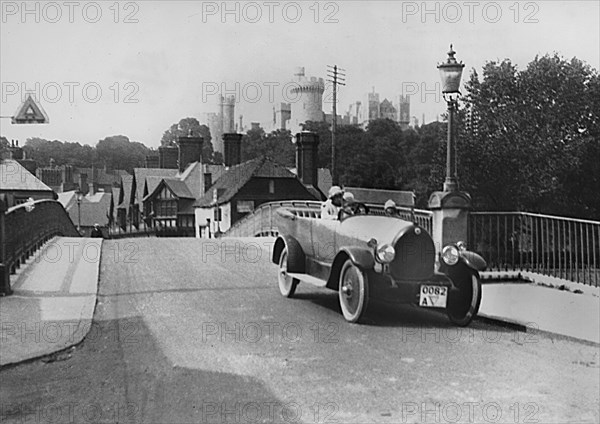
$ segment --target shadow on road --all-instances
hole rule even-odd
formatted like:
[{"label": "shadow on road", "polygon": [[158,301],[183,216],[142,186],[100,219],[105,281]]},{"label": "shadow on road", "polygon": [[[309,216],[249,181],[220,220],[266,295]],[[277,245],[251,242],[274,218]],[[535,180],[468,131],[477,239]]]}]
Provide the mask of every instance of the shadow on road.
[{"label": "shadow on road", "polygon": [[0,393],[0,419],[3,423],[112,422],[156,423],[227,422],[281,422],[297,413],[295,404],[285,404],[274,396],[262,382],[252,377],[173,366],[162,353],[151,332],[139,316],[125,319],[104,321],[97,321],[85,340],[66,358],[49,363],[38,361],[2,371]]}]

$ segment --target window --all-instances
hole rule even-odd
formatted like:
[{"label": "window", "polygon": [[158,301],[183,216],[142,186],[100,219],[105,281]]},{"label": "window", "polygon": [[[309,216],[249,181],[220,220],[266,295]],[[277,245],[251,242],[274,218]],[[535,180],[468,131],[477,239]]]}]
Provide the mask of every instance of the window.
[{"label": "window", "polygon": [[241,201],[237,201],[237,212],[240,213],[249,213],[254,211],[254,201],[250,200],[249,201],[245,201],[239,200]]},{"label": "window", "polygon": [[269,180],[269,194],[274,194],[275,192],[275,181],[273,180]]}]

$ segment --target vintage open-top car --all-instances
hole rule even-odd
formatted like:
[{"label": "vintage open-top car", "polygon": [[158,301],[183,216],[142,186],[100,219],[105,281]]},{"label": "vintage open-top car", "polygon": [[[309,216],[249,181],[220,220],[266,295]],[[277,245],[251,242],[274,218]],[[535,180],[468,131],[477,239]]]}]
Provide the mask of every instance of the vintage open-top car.
[{"label": "vintage open-top car", "polygon": [[468,325],[478,312],[481,298],[481,287],[479,272],[486,267],[485,261],[477,254],[467,251],[464,243],[452,244],[444,247],[439,257],[439,270],[435,270],[436,251],[431,236],[417,224],[397,217],[365,215],[340,216],[340,220],[327,220],[318,218],[318,210],[303,208],[289,208],[283,207],[277,210],[277,226],[280,234],[274,245],[272,261],[279,265],[278,284],[283,296],[292,297],[300,281],[338,291],[339,301],[344,318],[350,322],[358,322],[367,312],[371,300],[376,299],[387,302],[412,304],[424,308],[437,308],[445,311],[452,323],[461,326]]}]

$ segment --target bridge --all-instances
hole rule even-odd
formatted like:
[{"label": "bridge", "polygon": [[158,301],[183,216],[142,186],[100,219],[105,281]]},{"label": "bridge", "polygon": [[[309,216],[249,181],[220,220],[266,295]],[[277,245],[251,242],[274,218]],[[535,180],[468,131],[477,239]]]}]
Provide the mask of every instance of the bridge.
[{"label": "bridge", "polygon": [[[595,221],[521,212],[471,212],[469,216],[467,245],[473,250],[481,254],[488,263],[488,270],[483,276],[490,279],[524,278],[542,280],[556,284],[563,282],[572,282],[596,287],[600,287],[600,221]],[[275,218],[275,211],[281,207],[304,208],[306,216],[319,217],[320,202],[297,201],[295,202],[273,202],[262,205],[253,212],[238,222],[226,233],[224,237],[255,237],[274,236],[278,234]],[[404,219],[413,221],[433,235],[433,214],[431,210],[414,209],[403,207],[397,207],[398,215]],[[383,205],[368,204],[370,213],[384,215]]]},{"label": "bridge", "polygon": [[[525,327],[479,319],[464,329],[452,327],[444,315],[408,307],[379,307],[364,325],[350,325],[341,318],[336,293],[299,284],[296,300],[282,298],[276,286],[277,269],[268,259],[276,230],[271,215],[281,203],[264,205],[220,239],[166,238],[104,239],[98,267],[96,306],[82,342],[36,361],[0,367],[2,422],[160,422],[428,422],[514,422],[526,416],[539,422],[597,421],[598,345],[536,330],[540,322],[531,322]],[[561,219],[553,224],[556,233],[540,231],[553,226],[551,218],[526,215],[472,214],[469,234],[497,258],[490,261],[499,283],[503,273],[530,273],[559,279],[585,291],[598,288],[593,255],[598,245],[588,243],[593,256],[587,259],[586,241],[578,236],[598,234],[598,224]],[[64,305],[75,305],[81,296],[69,281],[58,294],[25,288],[20,275],[34,275],[54,245],[71,241],[72,227],[62,221],[60,209],[37,202],[29,212],[23,205],[4,214],[5,235],[46,208],[56,215],[36,231],[21,232],[23,243],[4,243],[3,258],[11,258],[13,294],[0,299],[2,346],[5,350],[10,342],[37,347],[56,337],[57,329],[80,328],[70,320],[54,321],[39,311],[51,299],[64,299]],[[523,284],[484,284],[484,300],[503,294],[494,287],[510,286],[529,290],[521,306],[549,302],[550,315],[575,317],[582,328],[589,328],[598,317],[597,297]],[[413,211],[426,229],[429,211]],[[52,266],[75,267],[66,255]],[[551,249],[559,235],[570,249]],[[579,259],[565,272],[565,259],[579,255]],[[516,299],[501,298],[514,309],[520,306]],[[304,204],[307,214],[315,214],[315,204]],[[536,227],[540,234],[551,242],[536,242]],[[36,283],[42,288],[49,283],[41,276]],[[78,266],[64,276],[79,274]],[[580,302],[591,299],[591,310]],[[6,319],[6,310],[14,311],[14,317]],[[83,249],[74,251],[76,256],[85,254]],[[62,339],[73,336],[61,331]],[[373,204],[373,213],[382,212]],[[52,311],[62,309],[58,302]],[[554,378],[548,372],[558,370]]]}]

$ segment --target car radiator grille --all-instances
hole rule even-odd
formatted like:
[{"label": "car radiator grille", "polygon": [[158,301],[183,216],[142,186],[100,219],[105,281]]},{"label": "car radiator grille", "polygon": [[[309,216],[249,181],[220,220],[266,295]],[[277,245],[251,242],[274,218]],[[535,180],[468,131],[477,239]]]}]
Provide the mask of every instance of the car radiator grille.
[{"label": "car radiator grille", "polygon": [[430,236],[424,230],[418,235],[411,230],[400,238],[394,246],[396,253],[394,260],[390,264],[390,270],[393,277],[397,280],[407,279],[408,280],[416,280],[425,279],[431,276],[434,272],[435,250],[434,244]]}]

